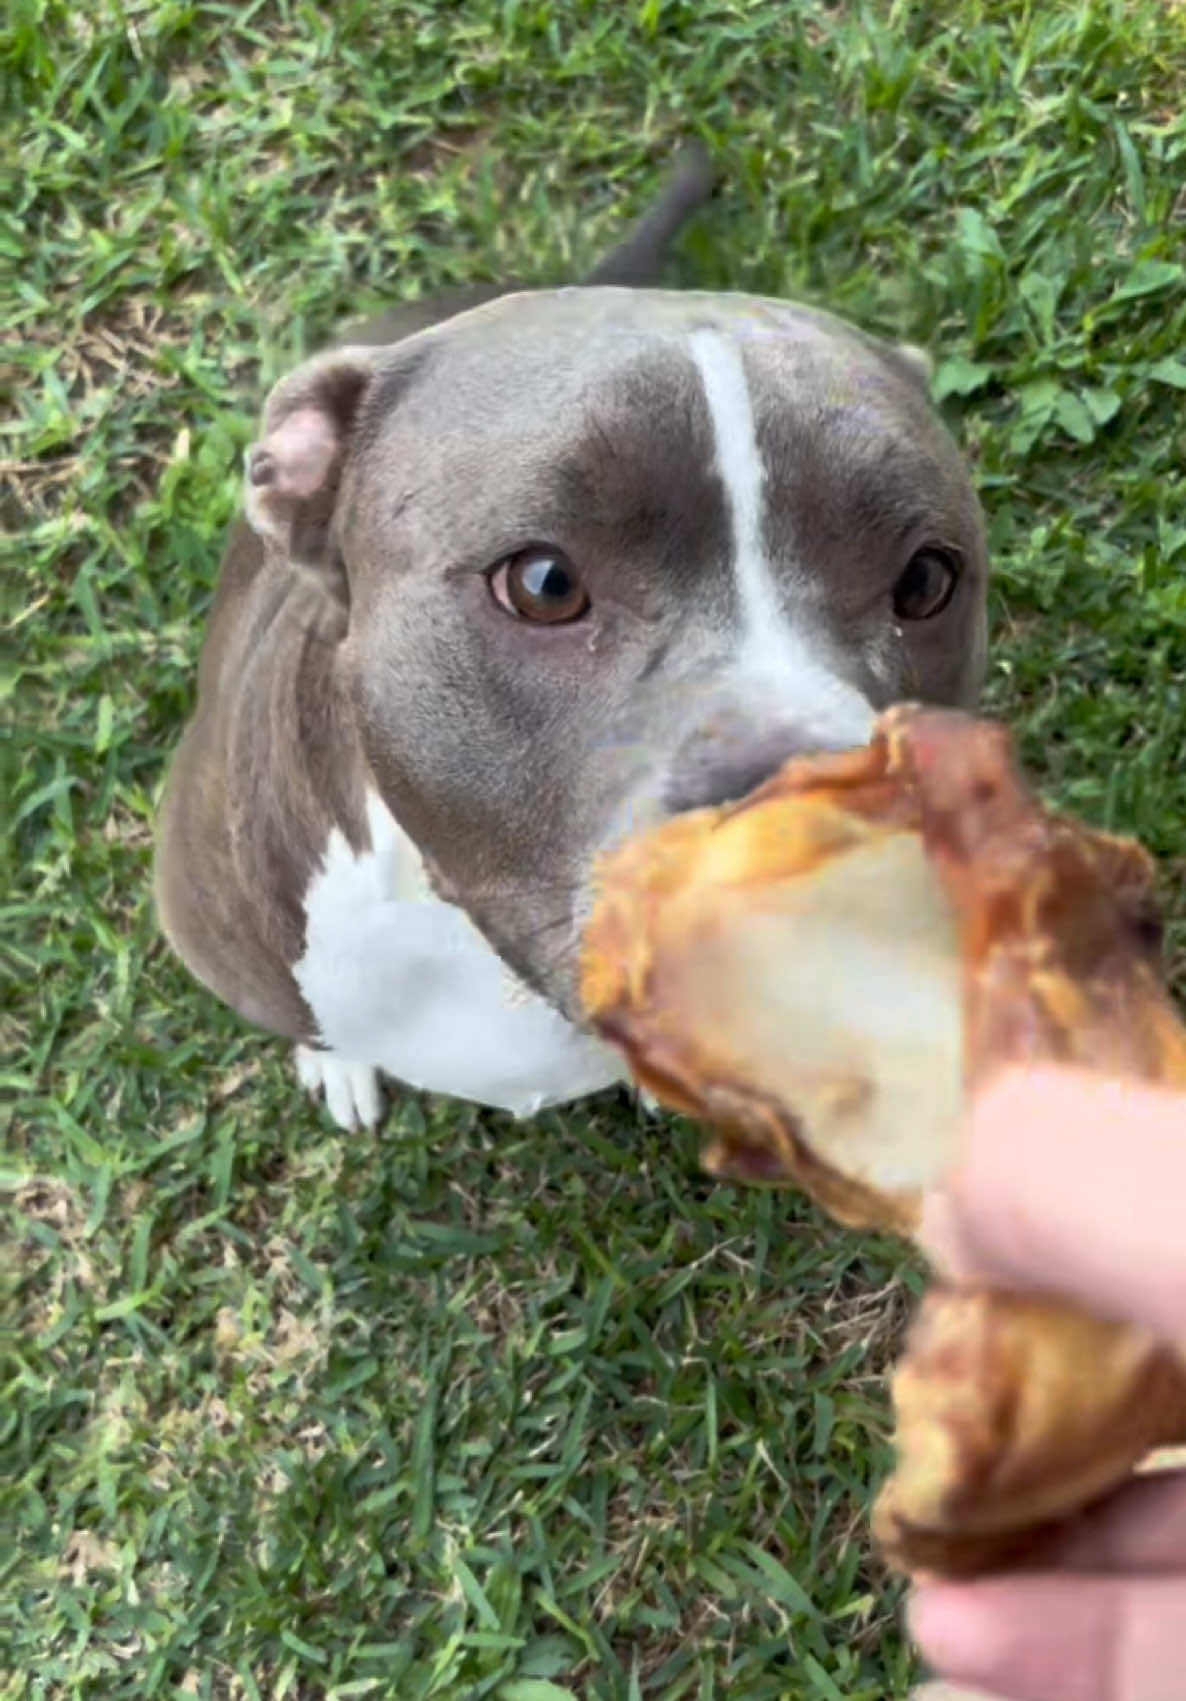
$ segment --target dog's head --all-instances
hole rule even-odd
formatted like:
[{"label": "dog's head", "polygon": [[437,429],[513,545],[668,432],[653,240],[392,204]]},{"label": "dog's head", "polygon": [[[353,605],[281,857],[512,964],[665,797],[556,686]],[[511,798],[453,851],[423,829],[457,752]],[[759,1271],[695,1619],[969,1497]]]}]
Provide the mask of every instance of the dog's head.
[{"label": "dog's head", "polygon": [[984,668],[986,555],[980,512],[961,458],[930,405],[923,361],[805,307],[746,297],[580,288],[507,297],[387,349],[345,348],[308,363],[274,391],[248,472],[248,511],[256,528],[326,586],[363,747],[377,787],[448,897],[464,906],[515,971],[570,1011],[575,947],[598,853],[665,814],[742,795],[794,752],[863,743],[877,709],[902,698],[971,705]]}]

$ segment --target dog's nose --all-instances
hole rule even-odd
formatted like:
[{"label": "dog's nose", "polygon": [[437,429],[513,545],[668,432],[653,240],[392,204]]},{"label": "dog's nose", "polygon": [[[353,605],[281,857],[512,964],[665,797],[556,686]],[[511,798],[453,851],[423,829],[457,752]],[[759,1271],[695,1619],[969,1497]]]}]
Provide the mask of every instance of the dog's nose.
[{"label": "dog's nose", "polygon": [[815,740],[793,729],[781,728],[759,732],[722,728],[697,735],[678,751],[665,790],[665,804],[672,814],[732,802],[749,794],[794,756],[848,748],[848,743]]}]

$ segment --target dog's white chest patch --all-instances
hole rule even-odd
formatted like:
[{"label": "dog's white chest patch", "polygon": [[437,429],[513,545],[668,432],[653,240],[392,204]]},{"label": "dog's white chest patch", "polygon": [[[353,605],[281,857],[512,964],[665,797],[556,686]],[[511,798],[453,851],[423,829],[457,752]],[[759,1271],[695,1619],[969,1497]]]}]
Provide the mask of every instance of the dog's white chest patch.
[{"label": "dog's white chest patch", "polygon": [[611,1086],[626,1076],[621,1058],[602,1043],[582,1033],[513,976],[462,910],[437,898],[430,889],[418,853],[376,793],[366,799],[372,849],[356,855],[339,829],[332,831],[322,861],[305,894],[306,949],[292,970],[325,1045],[345,1060],[379,1069],[419,1089],[460,1097],[521,1116]]}]

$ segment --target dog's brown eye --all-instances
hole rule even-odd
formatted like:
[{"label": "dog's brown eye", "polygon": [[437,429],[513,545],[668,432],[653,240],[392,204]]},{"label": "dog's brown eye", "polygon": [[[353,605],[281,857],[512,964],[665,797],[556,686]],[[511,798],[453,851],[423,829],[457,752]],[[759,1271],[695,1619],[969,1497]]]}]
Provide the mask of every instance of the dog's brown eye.
[{"label": "dog's brown eye", "polygon": [[560,551],[534,547],[520,552],[497,567],[490,578],[491,590],[499,605],[517,618],[535,623],[552,624],[571,623],[581,618],[590,608],[590,599],[572,565]]},{"label": "dog's brown eye", "polygon": [[958,581],[960,565],[958,557],[948,551],[937,549],[923,549],[916,553],[896,582],[893,591],[893,612],[897,618],[912,621],[928,620],[942,612],[950,601]]}]

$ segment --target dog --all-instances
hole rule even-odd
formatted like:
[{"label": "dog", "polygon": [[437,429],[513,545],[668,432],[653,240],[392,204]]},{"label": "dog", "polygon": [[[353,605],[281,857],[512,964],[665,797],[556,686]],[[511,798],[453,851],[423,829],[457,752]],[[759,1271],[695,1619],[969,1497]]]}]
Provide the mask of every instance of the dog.
[{"label": "dog", "polygon": [[245,511],[230,535],[199,664],[196,708],[171,765],[158,821],[154,892],[163,933],[196,978],[249,1022],[295,1042],[298,1077],[344,1129],[376,1124],[384,1078],[524,1116],[624,1082],[623,1060],[582,1027],[575,985],[579,941],[602,852],[670,814],[741,797],[796,753],[865,743],[877,710],[903,698],[973,706],[985,670],[987,558],[982,515],[962,458],[930,402],[928,361],[814,308],[764,297],[655,288],[668,242],[714,189],[706,157],[685,155],[649,214],[581,287],[472,294],[401,309],[302,364],[273,388],[245,468]]}]

